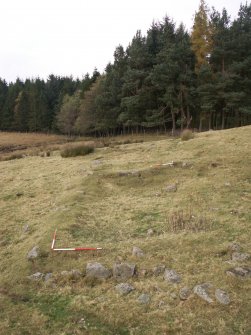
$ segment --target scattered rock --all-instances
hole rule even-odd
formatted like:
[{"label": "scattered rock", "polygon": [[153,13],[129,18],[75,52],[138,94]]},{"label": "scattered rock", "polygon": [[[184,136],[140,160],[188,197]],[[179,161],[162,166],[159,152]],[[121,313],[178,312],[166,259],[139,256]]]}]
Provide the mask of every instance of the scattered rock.
[{"label": "scattered rock", "polygon": [[138,297],[138,302],[142,304],[148,304],[150,301],[150,296],[147,294],[144,293],[142,294]]},{"label": "scattered rock", "polygon": [[243,267],[237,267],[233,268],[226,270],[226,274],[234,277],[238,277],[242,278],[251,277],[251,268]]},{"label": "scattered rock", "polygon": [[180,275],[178,275],[176,271],[171,269],[165,269],[164,275],[164,279],[167,281],[171,282],[172,283],[179,283],[181,282],[181,278]]},{"label": "scattered rock", "polygon": [[29,229],[29,224],[28,226],[27,224],[23,226],[23,233],[25,233],[29,232],[30,228]]},{"label": "scattered rock", "polygon": [[147,230],[147,236],[149,237],[154,235],[154,230],[151,228]]},{"label": "scattered rock", "polygon": [[182,288],[181,288],[179,292],[179,296],[181,300],[187,300],[191,294],[191,289],[188,287],[184,287]]},{"label": "scattered rock", "polygon": [[37,258],[37,256],[38,258],[40,254],[40,250],[38,246],[33,247],[29,252],[28,251],[27,258],[28,260],[32,260]]},{"label": "scattered rock", "polygon": [[229,245],[229,250],[233,252],[240,252],[241,250],[241,246],[236,242],[234,242]]},{"label": "scattered rock", "polygon": [[156,276],[158,276],[164,273],[165,269],[165,265],[158,265],[154,267],[153,270],[153,274]]},{"label": "scattered rock", "polygon": [[209,303],[212,303],[213,301],[213,300],[210,296],[210,290],[213,286],[212,284],[208,283],[204,283],[199,285],[198,285],[194,287],[193,292],[199,296],[201,298]]},{"label": "scattered rock", "polygon": [[49,281],[52,277],[52,273],[46,273],[44,278],[45,282]]},{"label": "scattered rock", "polygon": [[250,254],[247,253],[233,252],[232,256],[232,260],[236,262],[242,262],[247,260],[250,259]]},{"label": "scattered rock", "polygon": [[27,277],[31,280],[38,281],[43,279],[45,275],[43,273],[37,272]]},{"label": "scattered rock", "polygon": [[102,264],[95,262],[93,263],[88,263],[86,267],[86,276],[89,278],[102,279],[106,279],[110,277],[111,275],[111,271],[103,266]]},{"label": "scattered rock", "polygon": [[230,299],[227,293],[224,291],[220,289],[216,289],[215,294],[216,299],[222,304],[227,305],[230,303]]},{"label": "scattered rock", "polygon": [[138,257],[143,257],[144,256],[144,252],[139,248],[135,246],[134,246],[132,251],[132,255]]},{"label": "scattered rock", "polygon": [[227,187],[230,187],[232,185],[228,182],[226,182],[223,184]]},{"label": "scattered rock", "polygon": [[169,184],[171,185],[167,185],[165,189],[166,192],[176,192],[177,190],[177,185],[175,184]]},{"label": "scattered rock", "polygon": [[115,289],[122,295],[126,295],[130,293],[130,292],[134,290],[134,287],[127,283],[121,283],[117,285],[116,284]]},{"label": "scattered rock", "polygon": [[123,263],[119,264],[115,263],[113,267],[113,275],[116,280],[121,281],[119,280],[123,281],[128,279],[134,276],[135,272],[135,268],[136,268],[134,264]]}]

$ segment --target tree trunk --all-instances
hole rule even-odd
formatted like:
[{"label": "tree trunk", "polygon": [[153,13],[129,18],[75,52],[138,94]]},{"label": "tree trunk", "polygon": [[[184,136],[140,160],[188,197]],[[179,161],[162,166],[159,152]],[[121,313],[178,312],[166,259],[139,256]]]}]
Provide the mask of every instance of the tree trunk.
[{"label": "tree trunk", "polygon": [[209,130],[213,129],[212,128],[212,112],[210,112],[209,115]]},{"label": "tree trunk", "polygon": [[200,115],[200,119],[199,128],[199,132],[203,131],[202,130],[202,127],[203,119],[202,115]]},{"label": "tree trunk", "polygon": [[173,107],[171,107],[172,122],[172,135],[174,136],[176,129],[176,128],[175,113]]},{"label": "tree trunk", "polygon": [[192,120],[192,116],[190,115],[190,111],[189,106],[187,106],[187,110],[186,123],[186,128],[188,129]]},{"label": "tree trunk", "polygon": [[225,127],[225,112],[223,108],[222,113],[222,122],[221,129],[224,129]]}]

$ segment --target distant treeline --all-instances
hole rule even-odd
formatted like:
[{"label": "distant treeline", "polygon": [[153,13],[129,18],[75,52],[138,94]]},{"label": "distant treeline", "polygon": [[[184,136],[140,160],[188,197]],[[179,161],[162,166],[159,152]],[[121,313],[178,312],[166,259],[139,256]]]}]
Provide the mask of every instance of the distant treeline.
[{"label": "distant treeline", "polygon": [[95,69],[91,77],[88,73],[82,80],[75,80],[71,77],[61,77],[50,75],[47,81],[37,79],[22,81],[17,79],[15,83],[7,83],[0,79],[0,129],[11,131],[41,131],[58,132],[70,135],[78,134],[103,135],[157,130],[174,132],[185,128],[210,129],[222,129],[250,124],[251,118],[251,4],[241,5],[236,19],[231,21],[225,8],[220,14],[213,8],[209,10],[205,2],[201,0],[199,8],[195,15],[193,28],[190,35],[181,24],[178,28],[168,16],[160,22],[153,22],[145,37],[138,31],[127,48],[118,45],[114,53],[114,62],[107,65],[103,75]]}]

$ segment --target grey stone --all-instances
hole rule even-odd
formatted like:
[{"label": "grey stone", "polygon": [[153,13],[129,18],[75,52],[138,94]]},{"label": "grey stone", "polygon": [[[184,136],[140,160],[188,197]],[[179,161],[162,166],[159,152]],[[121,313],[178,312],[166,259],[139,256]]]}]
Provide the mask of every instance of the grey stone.
[{"label": "grey stone", "polygon": [[245,267],[234,267],[236,268],[231,268],[227,270],[226,269],[226,274],[231,276],[236,277],[242,278],[251,277],[251,268]]},{"label": "grey stone", "polygon": [[236,262],[242,262],[247,260],[250,259],[250,254],[247,253],[233,252],[232,256],[232,260]]},{"label": "grey stone", "polygon": [[121,283],[117,285],[116,284],[115,289],[122,295],[126,295],[130,293],[130,292],[134,290],[134,287],[127,283]]},{"label": "grey stone", "polygon": [[147,230],[147,236],[149,237],[154,235],[154,230],[151,228]]},{"label": "grey stone", "polygon": [[153,270],[153,274],[156,276],[158,276],[164,273],[165,269],[165,265],[158,265],[154,267]]},{"label": "grey stone", "polygon": [[177,185],[175,184],[169,184],[171,185],[167,185],[165,189],[166,192],[176,192],[177,190]]},{"label": "grey stone", "polygon": [[210,289],[213,287],[212,284],[208,283],[204,283],[199,285],[198,285],[194,287],[193,292],[196,294],[201,298],[209,303],[212,303],[213,301],[213,300],[210,296]]},{"label": "grey stone", "polygon": [[180,275],[178,275],[176,271],[171,269],[165,269],[164,275],[164,279],[167,281],[171,282],[172,283],[179,283],[181,282],[181,278]]},{"label": "grey stone", "polygon": [[181,300],[187,300],[191,294],[191,289],[188,287],[184,287],[182,288],[181,288],[179,292],[179,296]]},{"label": "grey stone", "polygon": [[227,305],[230,303],[230,299],[227,293],[224,291],[220,289],[216,289],[215,294],[216,299],[222,304]]},{"label": "grey stone", "polygon": [[139,248],[135,246],[134,246],[132,250],[132,255],[138,257],[143,257],[144,256],[144,252]]},{"label": "grey stone", "polygon": [[111,275],[111,271],[103,266],[102,264],[94,262],[95,263],[88,263],[86,267],[86,276],[89,278],[102,279],[106,279],[110,277]]},{"label": "grey stone", "polygon": [[115,263],[113,267],[113,275],[115,279],[119,281],[123,281],[128,279],[134,276],[135,272],[135,268],[136,268],[134,264],[123,263],[117,264],[119,263]]},{"label": "grey stone", "polygon": [[37,258],[38,256],[39,258],[40,250],[38,246],[33,247],[29,252],[28,251],[27,258],[28,260],[32,260]]},{"label": "grey stone", "polygon": [[44,279],[46,282],[50,280],[52,277],[52,273],[46,273]]},{"label": "grey stone", "polygon": [[142,304],[148,304],[150,301],[150,295],[149,295],[145,293],[141,294],[138,298],[138,302]]},{"label": "grey stone", "polygon": [[37,272],[27,277],[31,280],[38,281],[39,281],[43,279],[45,275],[44,274],[40,272]]}]

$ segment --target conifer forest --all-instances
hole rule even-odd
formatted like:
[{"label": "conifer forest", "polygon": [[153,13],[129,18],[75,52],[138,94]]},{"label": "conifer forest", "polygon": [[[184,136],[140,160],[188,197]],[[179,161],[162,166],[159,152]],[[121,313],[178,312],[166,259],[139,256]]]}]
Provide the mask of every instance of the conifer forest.
[{"label": "conifer forest", "polygon": [[213,8],[209,9],[204,0],[201,0],[200,5],[195,15],[192,29],[189,33],[182,24],[177,26],[173,20],[167,16],[158,22],[153,22],[144,36],[139,29],[126,48],[120,45],[115,49],[113,63],[108,63],[103,74],[96,69],[92,74],[86,74],[81,80],[70,77],[63,77],[52,74],[46,80],[39,78],[22,80],[17,78],[15,82],[8,83],[0,77],[0,130],[7,131],[60,133],[70,135],[89,135],[102,136],[142,132],[176,132],[188,128],[200,130],[222,129],[247,125],[251,120],[251,4],[242,4],[236,17],[232,20],[224,8],[221,13]]}]

